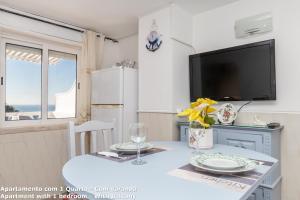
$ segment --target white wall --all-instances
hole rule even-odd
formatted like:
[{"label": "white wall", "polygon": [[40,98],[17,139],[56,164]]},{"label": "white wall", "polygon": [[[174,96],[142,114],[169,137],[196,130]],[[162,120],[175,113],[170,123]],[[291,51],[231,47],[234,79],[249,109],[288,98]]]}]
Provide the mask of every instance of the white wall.
[{"label": "white wall", "polygon": [[118,43],[113,43],[112,41],[106,40],[104,44],[104,47],[102,65],[101,63],[102,68],[108,68],[114,65],[116,64],[114,63],[121,61],[119,60],[120,56],[120,48]]},{"label": "white wall", "polygon": [[[300,81],[299,77],[300,71],[300,64],[299,60],[300,52],[300,28],[299,24],[300,14],[299,10],[300,6],[300,1],[296,0],[285,1],[279,0],[241,0],[234,3],[212,10],[199,14],[194,17],[194,46],[198,52],[203,52],[254,42],[275,38],[276,42],[276,67],[277,101],[257,102],[246,107],[245,110],[250,111],[273,112],[300,112],[300,94],[299,89]],[[270,33],[245,39],[236,39],[234,32],[234,24],[235,20],[246,17],[262,13],[270,10],[273,14],[274,30]]]},{"label": "white wall", "polygon": [[[188,73],[188,55],[192,53],[192,48],[186,44],[192,43],[192,16],[176,5],[171,5],[171,6],[140,18],[139,23],[139,111],[144,112],[176,113],[177,108],[186,107],[189,102]],[[146,39],[150,31],[154,19],[158,27],[158,31],[162,36],[163,43],[157,51],[153,52],[148,51],[145,47],[147,41]]]},{"label": "white wall", "polygon": [[[172,94],[171,90],[172,86],[171,71],[171,55],[172,51],[169,37],[170,35],[170,10],[171,9],[167,8],[140,18],[139,23],[139,111],[148,111],[169,112],[172,108]],[[146,38],[151,30],[151,26],[154,19],[158,27],[159,34],[162,34],[162,45],[157,51],[153,52],[148,51],[145,46],[147,42]]]},{"label": "white wall", "polygon": [[119,40],[120,54],[119,56],[120,60],[121,61],[125,59],[129,59],[137,62],[138,60],[138,34],[134,34],[136,35],[129,36],[125,38]]},{"label": "white wall", "polygon": [[118,62],[120,62],[125,59],[129,59],[137,62],[138,60],[138,35],[136,34],[131,36],[123,38],[119,40],[119,43],[114,43],[110,40],[106,40],[104,46],[104,51],[102,64],[102,68],[108,68],[114,65]]},{"label": "white wall", "polygon": [[171,72],[172,80],[172,100],[173,98],[172,111],[173,113],[177,113],[178,108],[179,109],[183,109],[188,107],[190,102],[189,78],[189,55],[193,54],[194,50],[190,47],[179,42],[173,40],[171,41],[172,47],[172,74]]},{"label": "white wall", "polygon": [[170,7],[171,17],[171,35],[170,37],[181,42],[185,43],[189,45],[192,45],[193,41],[193,24],[192,15],[188,12],[182,9],[182,8],[175,4],[174,4]]}]

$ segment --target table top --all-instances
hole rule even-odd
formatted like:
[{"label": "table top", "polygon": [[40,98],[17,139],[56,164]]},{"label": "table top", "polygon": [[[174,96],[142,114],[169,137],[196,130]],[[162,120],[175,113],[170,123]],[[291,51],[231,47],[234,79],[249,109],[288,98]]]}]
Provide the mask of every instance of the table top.
[{"label": "table top", "polygon": [[[193,200],[200,199],[216,200],[220,199],[225,200],[242,200],[247,199],[256,188],[260,185],[264,177],[279,163],[276,159],[264,154],[250,150],[223,145],[214,145],[213,149],[207,150],[202,150],[202,152],[217,152],[225,154],[243,156],[254,159],[268,161],[274,163],[273,167],[261,165],[257,167],[256,171],[264,175],[246,192],[235,191],[220,187],[212,186],[206,183],[197,182],[183,179],[167,174],[171,171],[188,164],[193,149],[188,148],[186,143],[180,142],[152,142],[157,147],[166,148],[166,151],[142,157],[148,164],[138,166],[131,164],[131,161],[122,162],[122,163],[109,160],[91,155],[85,155],[74,157],[65,164],[62,171],[66,186],[71,188],[76,194],[87,195],[89,199],[97,199],[93,196],[101,194],[109,189],[113,188],[117,190],[121,189],[125,189],[122,194],[133,194],[137,200],[165,200],[169,199],[176,200],[181,200],[186,199]],[[129,188],[135,188],[133,193]]]}]

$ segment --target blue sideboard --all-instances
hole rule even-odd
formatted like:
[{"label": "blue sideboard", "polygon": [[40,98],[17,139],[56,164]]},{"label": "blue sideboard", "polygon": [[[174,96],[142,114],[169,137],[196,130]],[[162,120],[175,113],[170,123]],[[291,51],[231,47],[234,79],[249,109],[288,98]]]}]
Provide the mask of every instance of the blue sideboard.
[{"label": "blue sideboard", "polygon": [[[280,137],[283,126],[273,129],[259,127],[245,126],[233,126],[213,125],[214,141],[215,144],[223,144],[252,150],[264,153],[273,157],[280,161]],[[275,170],[268,176],[265,179],[263,183],[251,196],[248,200],[281,200],[281,168],[280,163]],[[189,122],[177,122],[180,129],[180,137],[181,141],[186,142],[188,137],[189,129]]]}]

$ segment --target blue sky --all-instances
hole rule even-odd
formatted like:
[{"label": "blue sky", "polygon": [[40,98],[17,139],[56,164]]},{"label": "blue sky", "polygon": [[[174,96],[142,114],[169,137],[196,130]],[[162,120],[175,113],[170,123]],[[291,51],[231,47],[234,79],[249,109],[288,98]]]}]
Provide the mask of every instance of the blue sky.
[{"label": "blue sky", "polygon": [[[41,65],[28,62],[8,59],[6,62],[6,103],[10,105],[37,105],[41,104]],[[49,86],[48,90],[49,94],[49,104],[55,104],[55,94],[69,90],[74,82],[76,78],[76,62],[72,60],[63,60],[55,65],[49,65],[49,76],[48,80]]]}]

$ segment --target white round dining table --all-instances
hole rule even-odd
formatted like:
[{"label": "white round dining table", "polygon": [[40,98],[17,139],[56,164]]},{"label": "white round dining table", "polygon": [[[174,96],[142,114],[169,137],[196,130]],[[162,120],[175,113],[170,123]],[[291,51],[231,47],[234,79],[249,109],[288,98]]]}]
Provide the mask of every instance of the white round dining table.
[{"label": "white round dining table", "polygon": [[[154,146],[166,149],[165,151],[141,157],[148,163],[144,165],[133,165],[130,161],[122,162],[118,162],[88,154],[75,157],[68,161],[63,167],[62,174],[68,191],[84,196],[91,200],[96,199],[125,199],[148,200],[246,200],[262,182],[265,176],[278,164],[278,160],[264,154],[250,150],[223,145],[215,145],[211,150],[200,150],[205,153],[219,153],[231,155],[238,155],[253,159],[266,161],[274,163],[271,167],[269,166],[259,165],[255,170],[263,175],[252,185],[250,189],[244,192],[231,190],[202,182],[188,180],[170,175],[171,171],[188,164],[191,156],[194,150],[188,147],[186,143],[182,142],[153,142]],[[107,194],[112,192],[114,194]]]}]

